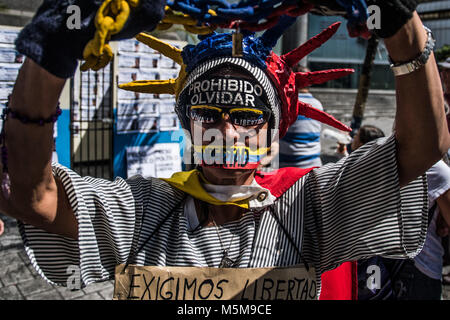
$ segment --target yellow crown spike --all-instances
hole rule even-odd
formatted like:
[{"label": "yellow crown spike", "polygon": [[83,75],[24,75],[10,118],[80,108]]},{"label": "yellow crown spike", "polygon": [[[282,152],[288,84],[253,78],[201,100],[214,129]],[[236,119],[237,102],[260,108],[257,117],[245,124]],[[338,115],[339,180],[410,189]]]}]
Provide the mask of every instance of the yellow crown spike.
[{"label": "yellow crown spike", "polygon": [[184,29],[188,32],[195,34],[201,35],[205,35],[210,34],[214,32],[216,28],[214,27],[205,26],[201,27],[196,26],[184,25]]},{"label": "yellow crown spike", "polygon": [[177,98],[181,91],[184,83],[186,79],[186,75],[185,66],[183,65],[181,71],[180,69],[179,75],[176,79],[160,80],[139,80],[124,84],[119,85],[119,88],[125,90],[129,91],[145,93],[154,94],[174,94]]},{"label": "yellow crown spike", "polygon": [[119,88],[130,91],[137,92],[155,94],[174,94],[177,98],[181,91],[187,75],[186,71],[186,67],[183,62],[181,54],[182,50],[175,47],[150,35],[142,33],[135,37],[136,39],[169,58],[181,66],[181,69],[177,78],[176,79],[160,80],[141,80],[119,85]]},{"label": "yellow crown spike", "polygon": [[141,33],[136,36],[137,40],[143,43],[149,47],[157,51],[176,62],[179,66],[183,64],[183,62],[181,54],[182,50],[175,47],[150,35],[143,33]]},{"label": "yellow crown spike", "polygon": [[137,92],[155,94],[175,94],[175,85],[176,79],[170,79],[168,80],[143,80],[135,81],[125,84],[119,85],[119,88],[130,91]]}]

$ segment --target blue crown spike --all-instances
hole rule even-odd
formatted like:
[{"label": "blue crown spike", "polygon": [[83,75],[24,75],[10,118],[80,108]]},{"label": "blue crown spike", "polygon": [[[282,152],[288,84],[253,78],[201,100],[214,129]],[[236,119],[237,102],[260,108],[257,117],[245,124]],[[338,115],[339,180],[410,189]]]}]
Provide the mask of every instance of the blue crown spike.
[{"label": "blue crown spike", "polygon": [[238,10],[236,9],[226,9],[218,8],[217,10],[217,14],[228,19],[234,20],[237,19],[246,20],[246,21],[250,19],[255,15],[254,8],[252,7],[247,7]]},{"label": "blue crown spike", "polygon": [[206,39],[210,37],[218,34],[218,33],[214,31],[215,32],[209,33],[211,34],[198,35],[197,38],[201,41]]},{"label": "blue crown spike", "polygon": [[[204,61],[220,57],[228,57],[232,55],[232,34],[228,33],[217,34],[209,35],[196,45],[188,45],[183,49],[182,54],[183,61],[186,66],[186,71],[190,72],[197,66]],[[243,58],[264,70],[267,68],[265,61],[270,54],[272,48],[266,45],[258,38],[256,38],[252,32],[245,32],[243,40]]]},{"label": "blue crown spike", "polygon": [[201,5],[213,5],[218,6],[221,8],[229,8],[231,7],[231,3],[230,5],[227,0],[197,0],[197,2]]},{"label": "blue crown spike", "polygon": [[281,16],[278,23],[272,28],[265,31],[263,35],[259,38],[264,45],[273,48],[276,44],[279,39],[283,34],[290,26],[294,24],[297,18],[295,17],[291,17],[286,15],[282,15],[284,16]]}]

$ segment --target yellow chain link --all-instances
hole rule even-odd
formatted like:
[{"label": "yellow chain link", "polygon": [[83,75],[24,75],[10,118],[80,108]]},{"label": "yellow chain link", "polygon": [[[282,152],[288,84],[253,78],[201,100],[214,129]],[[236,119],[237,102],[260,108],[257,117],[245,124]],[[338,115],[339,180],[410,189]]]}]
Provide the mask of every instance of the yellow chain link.
[{"label": "yellow chain link", "polygon": [[[83,57],[85,62],[81,67],[82,72],[90,69],[97,71],[109,64],[113,57],[113,53],[111,48],[108,43],[112,35],[119,33],[123,28],[129,17],[131,8],[137,7],[140,0],[105,0],[98,10],[95,20],[96,32],[94,37],[86,46],[83,53]],[[164,19],[158,25],[156,30],[167,30],[175,24],[183,25],[184,29],[188,32],[202,35],[212,33],[217,28],[211,26],[203,25],[199,25],[198,21],[186,14],[173,11],[170,7],[166,6]],[[209,14],[216,16],[215,10],[209,10]]]},{"label": "yellow chain link", "polygon": [[93,40],[89,41],[84,50],[83,55],[85,62],[81,67],[82,72],[91,69],[97,71],[105,67],[113,59],[113,53],[111,48],[108,43],[112,35],[119,33],[123,28],[130,15],[130,7],[135,7],[139,4],[139,0],[105,0],[100,7],[95,18],[96,33]]}]

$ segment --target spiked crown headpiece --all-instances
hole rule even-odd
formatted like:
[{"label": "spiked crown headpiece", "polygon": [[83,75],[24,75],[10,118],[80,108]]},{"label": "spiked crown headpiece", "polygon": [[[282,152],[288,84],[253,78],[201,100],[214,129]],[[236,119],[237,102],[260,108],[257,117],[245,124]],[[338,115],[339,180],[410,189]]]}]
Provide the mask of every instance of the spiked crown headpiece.
[{"label": "spiked crown headpiece", "polygon": [[303,102],[298,100],[298,93],[299,89],[315,84],[319,84],[342,77],[354,72],[354,69],[339,69],[311,72],[293,72],[292,68],[303,58],[327,41],[339,28],[340,23],[335,23],[321,33],[294,50],[281,56],[276,55],[272,50],[278,40],[286,29],[295,22],[295,18],[284,16],[276,26],[266,31],[261,37],[257,37],[252,33],[244,33],[242,44],[243,57],[232,57],[232,35],[228,33],[220,34],[215,33],[204,37],[198,45],[187,45],[182,51],[147,34],[138,34],[137,39],[171,59],[181,66],[178,79],[137,81],[119,86],[123,89],[137,92],[150,93],[160,93],[174,94],[177,98],[176,111],[184,128],[188,129],[189,125],[184,110],[185,106],[182,99],[183,91],[194,81],[206,72],[220,65],[229,64],[242,68],[254,76],[265,90],[270,104],[276,117],[275,127],[279,129],[280,138],[284,136],[290,125],[294,123],[299,115],[313,119],[329,125],[340,130],[351,131],[349,127],[343,124],[330,115]]}]

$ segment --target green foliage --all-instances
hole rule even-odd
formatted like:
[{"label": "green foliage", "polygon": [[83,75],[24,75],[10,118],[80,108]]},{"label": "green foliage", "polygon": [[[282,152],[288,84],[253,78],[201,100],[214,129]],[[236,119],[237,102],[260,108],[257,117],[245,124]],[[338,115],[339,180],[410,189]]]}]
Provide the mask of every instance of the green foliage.
[{"label": "green foliage", "polygon": [[445,45],[439,49],[435,51],[436,60],[439,62],[444,61],[448,58],[450,57],[450,45]]}]

